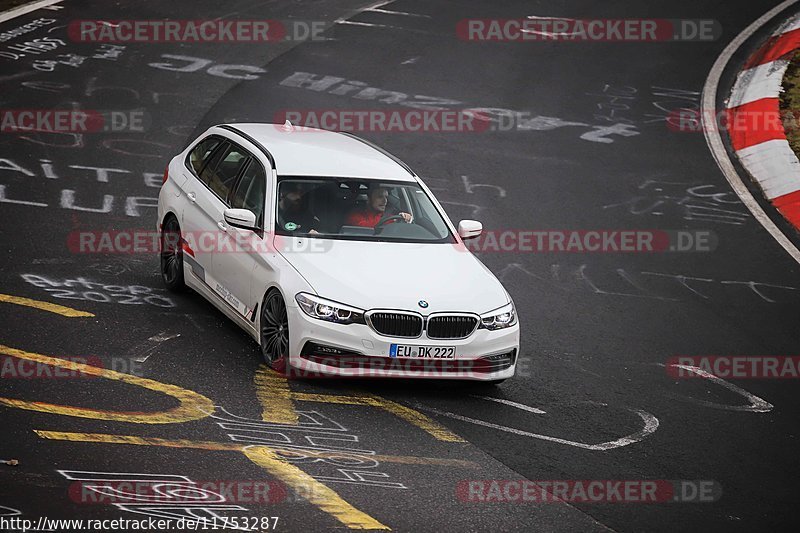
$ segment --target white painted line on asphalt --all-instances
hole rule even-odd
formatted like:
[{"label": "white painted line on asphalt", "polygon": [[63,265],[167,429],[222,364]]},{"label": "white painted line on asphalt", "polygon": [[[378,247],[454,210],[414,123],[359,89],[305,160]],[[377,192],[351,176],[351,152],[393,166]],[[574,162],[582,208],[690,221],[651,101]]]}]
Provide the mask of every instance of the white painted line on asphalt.
[{"label": "white painted line on asphalt", "polygon": [[365,11],[370,10],[377,9],[394,2],[396,0],[380,0],[362,9],[357,9],[334,21],[337,24],[349,19]]},{"label": "white painted line on asphalt", "polygon": [[514,407],[524,411],[531,412],[537,414],[546,414],[546,412],[540,409],[522,404],[508,400],[493,397],[485,396],[472,395],[472,397],[491,401]]},{"label": "white painted line on asphalt", "polygon": [[180,337],[180,333],[168,333],[165,331],[147,339],[145,347],[137,349],[141,355],[133,360],[139,363],[144,363],[152,354],[159,345],[160,344],[168,340],[175,338]]},{"label": "white painted line on asphalt", "polygon": [[575,21],[577,21],[577,19],[561,17],[539,16],[534,15],[530,15],[525,18],[530,19],[553,20]]},{"label": "white painted line on asphalt", "polygon": [[705,138],[711,152],[717,164],[736,194],[757,220],[796,262],[800,264],[800,251],[780,230],[770,219],[739,176],[725,148],[719,129],[715,123],[709,123],[708,119],[716,116],[716,98],[722,73],[733,56],[744,43],[748,39],[771,19],[785,9],[797,3],[799,0],[786,0],[760,17],[732,40],[717,59],[710,71],[702,92],[701,117]]},{"label": "white painted line on asphalt", "polygon": [[432,18],[430,15],[418,14],[406,12],[395,11],[377,8],[368,8],[364,10],[366,11],[375,12],[394,15],[415,17],[426,18]]},{"label": "white painted line on asphalt", "polygon": [[376,28],[391,29],[405,32],[429,35],[435,35],[434,33],[422,30],[407,28],[391,25],[370,23],[348,20],[337,20],[335,24],[345,25],[349,25]]},{"label": "white painted line on asphalt", "polygon": [[[520,32],[524,33],[540,35],[547,37],[556,37],[576,35],[579,32],[565,32],[559,33],[540,30],[520,29]],[[536,20],[545,20],[549,21],[556,20],[576,22],[576,19],[557,17],[546,17],[531,15],[526,17],[527,19]]]},{"label": "white painted line on asphalt", "polygon": [[16,7],[1,13],[0,14],[0,23],[4,22],[39,9],[54,5],[61,2],[63,0],[42,0],[32,3]]},{"label": "white painted line on asphalt", "polygon": [[340,20],[335,22],[338,24],[353,25],[371,27],[391,28],[391,26],[386,25],[382,24],[368,23],[355,21],[345,20]]},{"label": "white painted line on asphalt", "polygon": [[[688,371],[717,384],[733,392],[742,396],[748,401],[748,405],[733,405],[721,404],[704,400],[691,399],[701,405],[708,407],[726,410],[744,412],[768,412],[772,410],[774,406],[761,398],[717,376],[707,372],[698,367],[688,365],[670,364],[668,366]],[[659,362],[658,366],[666,366]]]},{"label": "white painted line on asphalt", "polygon": [[645,411],[637,409],[627,409],[639,416],[644,423],[644,427],[639,431],[612,441],[595,444],[588,444],[530,432],[464,416],[422,405],[416,404],[415,409],[429,412],[457,420],[474,424],[517,435],[575,447],[592,451],[603,451],[622,447],[642,441],[658,429],[659,421],[655,416]]}]

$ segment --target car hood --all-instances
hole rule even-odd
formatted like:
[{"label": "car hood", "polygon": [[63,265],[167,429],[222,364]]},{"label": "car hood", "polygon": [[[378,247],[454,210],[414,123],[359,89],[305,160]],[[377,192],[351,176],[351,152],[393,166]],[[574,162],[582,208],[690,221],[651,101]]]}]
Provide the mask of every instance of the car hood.
[{"label": "car hood", "polygon": [[[484,313],[505,305],[509,300],[504,288],[492,273],[462,245],[372,242],[282,237],[281,253],[310,284],[319,296],[366,310],[380,308],[413,310],[426,314],[439,311],[456,311]],[[317,251],[296,251],[313,244]],[[418,303],[423,299],[430,306],[424,309]]]}]

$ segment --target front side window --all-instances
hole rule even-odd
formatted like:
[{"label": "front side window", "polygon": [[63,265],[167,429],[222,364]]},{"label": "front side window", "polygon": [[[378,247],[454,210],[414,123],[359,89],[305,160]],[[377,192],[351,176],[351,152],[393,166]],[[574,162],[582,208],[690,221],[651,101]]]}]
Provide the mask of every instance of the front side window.
[{"label": "front side window", "polygon": [[379,181],[348,178],[284,177],[278,183],[276,233],[280,235],[301,235],[322,238],[407,242],[441,242],[454,243],[455,240],[442,216],[426,193],[414,182]]},{"label": "front side window", "polygon": [[245,170],[231,197],[231,207],[250,210],[256,215],[257,224],[260,228],[263,223],[265,197],[266,191],[266,173],[262,165],[254,159],[252,159]]},{"label": "front side window", "polygon": [[206,165],[200,175],[200,179],[225,203],[239,173],[249,158],[249,154],[239,147],[229,142],[228,145],[217,151],[211,161]]}]

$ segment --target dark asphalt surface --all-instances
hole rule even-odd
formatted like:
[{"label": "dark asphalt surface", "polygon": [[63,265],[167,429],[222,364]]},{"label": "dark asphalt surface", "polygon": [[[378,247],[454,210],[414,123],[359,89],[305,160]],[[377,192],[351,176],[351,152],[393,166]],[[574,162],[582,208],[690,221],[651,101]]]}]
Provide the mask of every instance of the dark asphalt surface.
[{"label": "dark asphalt surface", "polygon": [[[56,357],[96,357],[107,367],[195,391],[232,415],[260,420],[263,412],[254,381],[260,362],[256,344],[197,294],[171,295],[162,290],[156,255],[76,255],[66,246],[71,232],[153,228],[160,176],[167,160],[209,125],[229,121],[269,121],[286,109],[393,109],[398,105],[298,85],[301,76],[331,76],[406,95],[405,102],[435,99],[443,108],[504,108],[528,113],[527,130],[453,134],[362,134],[401,158],[425,178],[453,219],[478,217],[487,229],[652,229],[714,231],[720,243],[714,252],[658,254],[483,253],[480,257],[513,296],[522,322],[522,359],[517,377],[496,388],[412,381],[360,381],[292,382],[294,391],[333,395],[375,394],[426,414],[467,442],[444,442],[383,409],[300,401],[297,410],[338,423],[358,448],[384,455],[463,460],[473,465],[380,463],[371,483],[326,482],[341,498],[396,531],[695,531],[780,531],[797,526],[797,384],[792,380],[745,380],[731,382],[775,407],[767,412],[742,411],[746,397],[707,380],[675,380],[662,365],[676,355],[790,355],[798,353],[799,268],[737,201],[712,158],[701,133],[671,132],[664,120],[672,110],[698,103],[708,71],[728,41],[778,2],[562,2],[396,1],[369,12],[367,2],[200,2],[186,4],[66,2],[62,10],[40,10],[0,25],[3,32],[43,16],[57,20],[26,37],[63,39],[65,46],[36,56],[0,60],[1,108],[143,110],[152,121],[146,133],[0,135],[2,293],[69,306],[96,314],[91,318],[72,318],[0,302],[3,346]],[[133,512],[72,501],[64,470],[188,476],[192,481],[273,479],[240,452],[47,440],[33,430],[139,436],[145,438],[231,443],[230,433],[210,418],[171,424],[140,424],[23,410],[2,402],[0,459],[19,459],[17,468],[0,464],[0,504],[30,518],[137,517]],[[173,19],[188,8],[197,17],[327,20],[326,41],[262,45],[130,44],[116,60],[95,58],[100,45],[69,42],[66,25],[73,19]],[[462,18],[517,18],[531,15],[574,18],[714,18],[722,24],[723,37],[711,43],[470,43],[457,40],[453,29]],[[604,504],[480,504],[459,501],[455,486],[464,479],[680,479],[717,481],[724,493],[716,503]],[[1,379],[0,397],[118,411],[152,412],[175,407],[173,398],[129,384],[99,379]],[[278,531],[339,529],[342,525],[310,502],[241,505],[240,516],[280,516]],[[639,410],[658,419],[658,428],[639,442],[607,450],[581,448],[635,434],[644,428]],[[60,298],[44,289],[79,278],[94,285],[69,287],[80,300]],[[300,468],[318,478],[343,477],[331,463],[304,463]],[[63,53],[86,57],[81,65],[35,63]],[[256,79],[224,78],[209,68],[233,64],[246,68],[226,71]],[[172,71],[189,63],[164,54],[207,60],[193,72]],[[603,134],[601,127],[622,121],[634,135]],[[536,413],[480,398],[487,395],[544,411]],[[778,21],[773,21],[736,57],[739,62]],[[80,167],[116,168],[101,182],[96,171]],[[482,421],[539,436],[504,431],[473,422]],[[159,334],[181,336],[159,343],[149,340]],[[723,79],[729,85],[736,61]]]}]

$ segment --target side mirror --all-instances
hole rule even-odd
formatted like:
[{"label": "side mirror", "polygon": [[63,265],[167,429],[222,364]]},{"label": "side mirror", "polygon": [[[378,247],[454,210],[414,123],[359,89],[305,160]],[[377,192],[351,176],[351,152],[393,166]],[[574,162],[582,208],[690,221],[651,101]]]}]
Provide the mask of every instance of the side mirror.
[{"label": "side mirror", "polygon": [[256,215],[247,209],[225,209],[224,214],[224,220],[229,225],[237,228],[249,230],[256,230]]},{"label": "side mirror", "polygon": [[469,239],[477,237],[482,233],[482,223],[478,221],[472,220],[461,220],[458,225],[458,232],[459,236],[463,239]]}]

